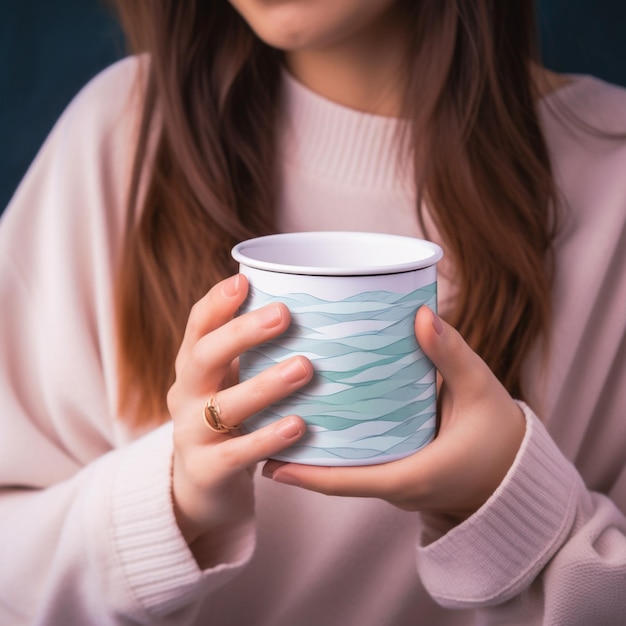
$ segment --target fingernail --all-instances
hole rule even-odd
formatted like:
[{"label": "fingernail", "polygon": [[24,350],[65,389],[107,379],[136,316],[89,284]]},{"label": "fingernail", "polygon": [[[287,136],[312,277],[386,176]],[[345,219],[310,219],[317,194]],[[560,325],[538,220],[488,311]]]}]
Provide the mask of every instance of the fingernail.
[{"label": "fingernail", "polygon": [[273,474],[272,479],[274,481],[283,484],[298,487],[302,487],[302,483],[296,478],[290,475],[280,471],[278,471]]},{"label": "fingernail", "polygon": [[222,293],[227,297],[234,297],[239,292],[240,275],[238,274],[231,277],[224,282],[222,286]]},{"label": "fingernail", "polygon": [[435,331],[438,335],[442,335],[444,328],[442,321],[438,315],[433,311],[431,311],[432,315],[432,324]]},{"label": "fingernail", "polygon": [[299,382],[309,374],[307,369],[300,359],[296,359],[284,363],[281,370],[281,375],[285,382],[294,383]]},{"label": "fingernail", "polygon": [[297,437],[301,434],[301,426],[298,420],[293,419],[283,420],[284,421],[279,422],[275,429],[275,433],[282,439],[288,440]]},{"label": "fingernail", "polygon": [[282,318],[282,310],[280,306],[276,305],[271,305],[271,306],[264,308],[259,311],[260,321],[263,327],[267,328],[271,328],[277,326],[281,322]]}]

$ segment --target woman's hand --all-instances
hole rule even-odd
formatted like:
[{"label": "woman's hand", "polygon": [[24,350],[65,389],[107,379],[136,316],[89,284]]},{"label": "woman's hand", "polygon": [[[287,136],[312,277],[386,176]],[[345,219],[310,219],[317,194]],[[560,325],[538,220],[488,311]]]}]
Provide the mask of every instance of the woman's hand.
[{"label": "woman's hand", "polygon": [[203,421],[203,409],[212,396],[222,424],[229,427],[238,426],[248,417],[307,383],[314,373],[310,363],[305,357],[294,357],[269,369],[250,380],[237,384],[237,358],[241,353],[282,333],[290,324],[290,314],[283,304],[273,304],[237,317],[236,312],[246,297],[248,286],[244,276],[236,275],[218,284],[193,307],[175,364],[176,379],[168,394],[168,405],[174,425],[173,497],[177,522],[197,559],[206,566],[211,554],[219,550],[219,543],[234,542],[253,520],[253,498],[252,475],[256,463],[286,448],[302,436],[306,426],[300,417],[289,416],[272,425],[246,435],[237,436],[237,432],[213,432]]},{"label": "woman's hand", "polygon": [[276,481],[328,494],[382,498],[405,510],[443,513],[463,520],[479,508],[499,485],[513,462],[524,436],[525,422],[522,412],[487,366],[467,345],[456,330],[444,322],[427,307],[421,307],[416,316],[415,331],[419,344],[438,369],[442,382],[440,389],[440,430],[436,439],[412,456],[386,464],[360,467],[317,467],[268,461],[262,472]]}]

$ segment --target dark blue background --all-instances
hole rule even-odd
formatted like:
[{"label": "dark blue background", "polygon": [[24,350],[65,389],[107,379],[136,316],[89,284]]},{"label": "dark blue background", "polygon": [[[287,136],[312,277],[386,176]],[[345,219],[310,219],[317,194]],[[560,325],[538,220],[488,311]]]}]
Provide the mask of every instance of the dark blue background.
[{"label": "dark blue background", "polygon": [[[0,0],[0,167],[0,212],[4,207],[53,124],[72,97],[97,71],[124,55],[123,39],[111,14],[99,0]],[[626,2],[622,0],[537,0],[544,62],[549,67],[558,71],[592,74],[626,86]]]}]

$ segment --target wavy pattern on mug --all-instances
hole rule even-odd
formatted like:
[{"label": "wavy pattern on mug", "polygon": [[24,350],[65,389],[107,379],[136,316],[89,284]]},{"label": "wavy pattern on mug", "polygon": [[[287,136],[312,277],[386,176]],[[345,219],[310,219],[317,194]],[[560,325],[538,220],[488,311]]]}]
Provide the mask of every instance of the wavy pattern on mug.
[{"label": "wavy pattern on mug", "polygon": [[240,375],[243,381],[296,353],[310,357],[316,372],[313,381],[303,389],[254,416],[243,425],[248,430],[258,428],[290,413],[300,414],[310,424],[305,438],[287,451],[286,456],[304,463],[373,462],[391,457],[398,458],[419,449],[432,438],[435,429],[436,393],[434,369],[417,344],[413,327],[416,310],[422,303],[436,309],[436,282],[404,295],[386,291],[367,291],[339,301],[329,301],[304,293],[275,297],[252,287],[241,312],[258,308],[271,301],[281,300],[290,308],[293,323],[283,335],[248,352],[240,358]]}]

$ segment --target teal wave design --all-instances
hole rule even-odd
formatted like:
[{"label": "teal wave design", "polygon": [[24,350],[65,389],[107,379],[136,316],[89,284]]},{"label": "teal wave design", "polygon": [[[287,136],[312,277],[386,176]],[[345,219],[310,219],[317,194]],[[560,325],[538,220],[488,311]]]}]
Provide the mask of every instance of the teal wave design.
[{"label": "teal wave design", "polygon": [[436,310],[436,282],[406,294],[399,294],[382,290],[363,292],[340,301],[329,301],[304,293],[276,297],[251,286],[247,299],[239,312],[244,313],[276,300],[286,303],[291,312],[292,322],[288,330],[278,338],[247,352],[240,357],[240,380],[246,380],[294,354],[303,354],[312,360],[315,371],[314,379],[304,388],[250,418],[241,428],[245,431],[255,430],[291,413],[300,414],[310,427],[303,439],[276,458],[303,463],[326,465],[351,465],[381,462],[413,453],[431,440],[436,429],[436,389],[434,368],[417,343],[413,331],[415,311],[423,303]]}]

